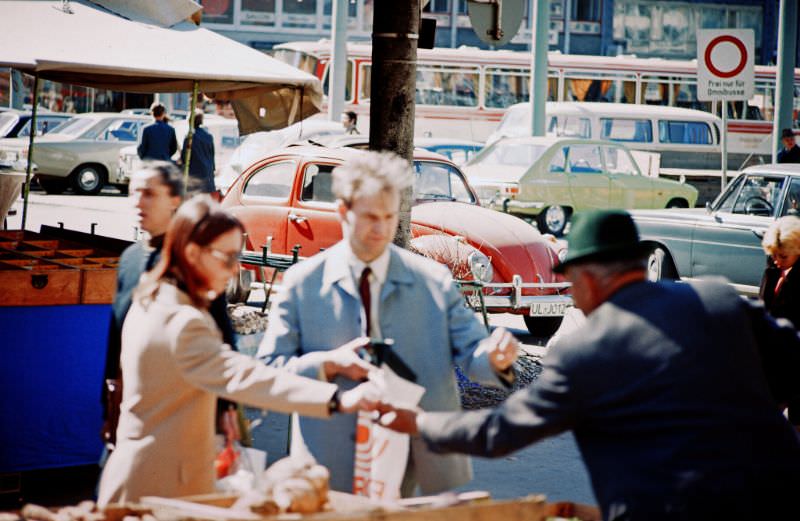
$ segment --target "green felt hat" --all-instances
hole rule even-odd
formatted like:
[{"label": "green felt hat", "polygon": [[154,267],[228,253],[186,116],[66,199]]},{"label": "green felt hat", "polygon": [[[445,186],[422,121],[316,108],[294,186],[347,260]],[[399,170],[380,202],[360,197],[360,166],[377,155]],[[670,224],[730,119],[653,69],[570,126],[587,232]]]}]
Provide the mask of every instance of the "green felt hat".
[{"label": "green felt hat", "polygon": [[566,258],[553,270],[557,273],[563,273],[567,266],[581,262],[611,260],[620,260],[642,258],[648,253],[646,245],[640,242],[637,229],[629,213],[619,210],[598,210],[578,213],[574,216],[568,238],[568,248]]}]

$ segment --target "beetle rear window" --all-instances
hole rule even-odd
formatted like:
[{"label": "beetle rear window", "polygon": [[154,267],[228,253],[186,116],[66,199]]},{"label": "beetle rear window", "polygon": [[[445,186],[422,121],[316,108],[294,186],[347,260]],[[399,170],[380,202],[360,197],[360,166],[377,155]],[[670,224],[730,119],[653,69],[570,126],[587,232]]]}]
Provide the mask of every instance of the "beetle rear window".
[{"label": "beetle rear window", "polygon": [[276,198],[284,200],[288,199],[294,181],[294,177],[296,166],[294,162],[280,162],[267,165],[258,171],[249,178],[244,189],[244,195],[252,197],[263,197]]}]

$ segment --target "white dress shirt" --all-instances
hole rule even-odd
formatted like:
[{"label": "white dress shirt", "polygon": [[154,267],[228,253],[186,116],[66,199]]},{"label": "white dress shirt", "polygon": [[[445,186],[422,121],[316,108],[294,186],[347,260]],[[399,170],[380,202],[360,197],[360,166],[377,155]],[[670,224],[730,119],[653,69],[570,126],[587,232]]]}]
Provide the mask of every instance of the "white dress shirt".
[{"label": "white dress shirt", "polygon": [[[354,278],[356,288],[359,288],[359,282],[363,271],[367,266],[372,270],[369,276],[371,301],[370,320],[371,331],[370,336],[376,339],[382,339],[380,327],[379,314],[380,296],[382,287],[386,280],[389,266],[390,256],[389,248],[386,248],[381,255],[369,263],[366,263],[361,260],[348,248],[349,254],[348,263]],[[361,313],[362,323],[362,334],[366,334],[366,317],[362,306]]]}]

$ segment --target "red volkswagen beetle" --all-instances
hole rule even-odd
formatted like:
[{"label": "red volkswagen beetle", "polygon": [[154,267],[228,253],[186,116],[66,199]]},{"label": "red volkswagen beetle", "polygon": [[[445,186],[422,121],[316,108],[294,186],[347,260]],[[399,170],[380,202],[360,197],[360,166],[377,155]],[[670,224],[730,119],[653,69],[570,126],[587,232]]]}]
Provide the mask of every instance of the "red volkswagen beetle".
[{"label": "red volkswagen beetle", "polygon": [[[508,312],[523,315],[529,331],[538,336],[549,336],[558,328],[567,307],[572,305],[567,283],[552,270],[559,261],[557,245],[521,219],[480,207],[477,197],[458,168],[444,157],[427,151],[417,150],[414,155],[414,204],[411,215],[412,235],[411,247],[418,252],[448,265],[472,308],[491,313]],[[259,160],[244,171],[231,187],[222,204],[245,225],[248,237],[246,249],[258,252],[269,239],[272,253],[286,254],[299,244],[301,257],[310,256],[336,243],[342,236],[331,186],[333,169],[351,157],[365,152],[353,149],[306,145],[290,147]]]}]

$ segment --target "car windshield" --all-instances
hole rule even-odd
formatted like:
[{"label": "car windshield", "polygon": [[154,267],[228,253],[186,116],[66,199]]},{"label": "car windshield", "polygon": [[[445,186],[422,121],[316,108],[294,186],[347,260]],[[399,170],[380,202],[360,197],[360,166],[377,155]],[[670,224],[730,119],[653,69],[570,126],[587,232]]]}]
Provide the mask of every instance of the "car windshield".
[{"label": "car windshield", "polygon": [[18,115],[14,113],[4,113],[0,115],[0,137],[6,136],[11,130],[19,119]]},{"label": "car windshield", "polygon": [[464,179],[456,168],[448,164],[434,161],[415,161],[414,199],[419,201],[424,200],[437,200],[456,201],[471,204],[476,204],[475,200]]},{"label": "car windshield", "polygon": [[77,137],[97,123],[97,119],[89,118],[76,117],[68,120],[48,133],[52,135],[56,134],[66,136]]},{"label": "car windshield", "polygon": [[118,141],[133,142],[137,141],[139,126],[139,120],[118,119],[105,120],[103,123],[94,127],[83,136],[86,139],[96,139],[104,141]]},{"label": "car windshield", "polygon": [[529,167],[547,150],[547,146],[528,143],[510,142],[512,143],[501,142],[497,142],[484,152],[478,155],[474,160],[470,162],[470,165],[485,165],[490,164]]},{"label": "car windshield", "polygon": [[786,180],[785,176],[757,174],[740,175],[715,202],[713,208],[717,211],[738,214],[765,216],[771,217],[776,215],[776,210],[781,211],[781,198]]}]

